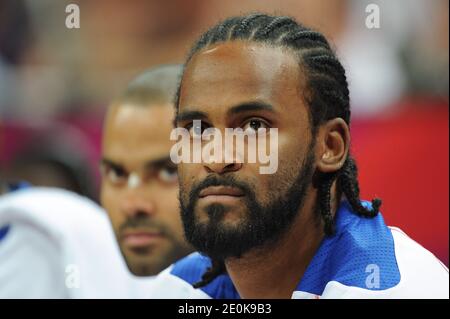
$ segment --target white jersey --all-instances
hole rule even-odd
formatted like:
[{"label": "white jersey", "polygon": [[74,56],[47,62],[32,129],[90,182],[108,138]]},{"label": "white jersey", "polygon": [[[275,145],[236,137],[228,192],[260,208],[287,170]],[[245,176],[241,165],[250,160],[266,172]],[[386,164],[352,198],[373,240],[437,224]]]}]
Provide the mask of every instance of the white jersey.
[{"label": "white jersey", "polygon": [[[345,298],[449,298],[449,279],[448,268],[444,265],[430,252],[407,236],[398,228],[386,226],[381,214],[373,218],[365,218],[355,214],[347,202],[343,202],[336,214],[335,223],[337,233],[324,239],[292,294],[292,299]],[[223,274],[204,287],[194,289],[192,285],[200,280],[202,275],[211,264],[210,259],[197,253],[193,253],[170,267],[156,277],[151,298],[165,298],[196,299],[200,298],[235,299],[240,297],[228,274]],[[364,201],[362,205],[371,205]]]},{"label": "white jersey", "polygon": [[151,289],[153,277],[137,278],[130,273],[121,254],[106,213],[97,205],[88,199],[67,191],[56,189],[31,187],[0,196],[0,299],[5,298],[146,298]]}]

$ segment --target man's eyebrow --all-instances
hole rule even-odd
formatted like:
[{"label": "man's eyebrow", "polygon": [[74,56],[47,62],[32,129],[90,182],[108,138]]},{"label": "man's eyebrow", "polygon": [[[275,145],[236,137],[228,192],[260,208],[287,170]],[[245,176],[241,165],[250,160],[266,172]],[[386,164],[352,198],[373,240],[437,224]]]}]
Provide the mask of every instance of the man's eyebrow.
[{"label": "man's eyebrow", "polygon": [[[148,169],[151,168],[160,168],[166,166],[164,165],[169,165],[174,164],[172,165],[177,166],[171,161],[170,156],[162,156],[164,157],[157,158],[146,162],[143,167]],[[106,158],[102,158],[100,162],[101,164],[112,168],[117,169],[125,170],[125,168],[120,164],[116,163],[111,160]]]},{"label": "man's eyebrow", "polygon": [[274,107],[271,105],[267,103],[258,101],[253,101],[249,102],[245,102],[232,107],[227,112],[228,115],[232,115],[245,112],[254,111],[260,111],[264,110],[266,111],[275,112]]},{"label": "man's eyebrow", "polygon": [[191,110],[193,111],[184,111],[179,113],[175,116],[174,121],[175,124],[181,121],[186,121],[199,119],[202,120],[206,119],[207,117],[206,113],[199,111]]},{"label": "man's eyebrow", "polygon": [[104,165],[115,168],[119,168],[121,169],[124,167],[120,164],[116,163],[115,162],[111,160],[106,158],[102,158],[100,162],[101,165]]},{"label": "man's eyebrow", "polygon": [[[232,107],[227,112],[228,115],[252,111],[259,111],[263,110],[273,112],[275,112],[274,107],[267,103],[259,101],[251,101],[249,102],[245,102]],[[207,114],[200,111],[193,110],[191,111],[184,111],[177,114],[173,120],[175,127],[178,122],[183,121],[200,120],[204,120],[208,118]]]},{"label": "man's eyebrow", "polygon": [[145,163],[144,167],[148,168],[153,167],[160,167],[169,164],[173,163],[170,158],[170,156],[164,156],[162,157],[148,161]]}]

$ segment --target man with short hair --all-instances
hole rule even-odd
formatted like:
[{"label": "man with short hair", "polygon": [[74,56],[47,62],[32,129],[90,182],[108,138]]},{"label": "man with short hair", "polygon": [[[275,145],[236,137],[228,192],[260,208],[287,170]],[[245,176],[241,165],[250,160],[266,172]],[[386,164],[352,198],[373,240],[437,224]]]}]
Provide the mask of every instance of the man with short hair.
[{"label": "man with short hair", "polygon": [[144,72],[131,82],[123,94],[118,97],[110,106],[105,122],[104,129],[101,166],[102,170],[101,203],[108,213],[122,253],[131,272],[138,276],[148,276],[155,275],[177,260],[192,252],[192,248],[184,239],[177,198],[178,184],[176,165],[170,161],[169,153],[172,143],[168,137],[172,128],[173,110],[173,99],[182,69],[181,65],[165,65]]}]

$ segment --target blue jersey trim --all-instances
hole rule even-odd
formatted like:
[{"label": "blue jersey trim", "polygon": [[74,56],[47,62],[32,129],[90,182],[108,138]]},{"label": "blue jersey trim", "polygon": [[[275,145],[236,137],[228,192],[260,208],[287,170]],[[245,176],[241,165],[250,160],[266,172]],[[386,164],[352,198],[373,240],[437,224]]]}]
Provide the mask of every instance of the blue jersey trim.
[{"label": "blue jersey trim", "polygon": [[[331,281],[336,281],[344,285],[371,290],[384,290],[396,286],[400,281],[400,274],[395,254],[394,241],[391,231],[385,224],[381,212],[375,218],[367,218],[356,215],[352,210],[348,202],[342,202],[336,214],[335,225],[336,232],[333,236],[325,238],[311,261],[295,291],[302,291],[318,295],[322,295],[326,285]],[[178,277],[191,284],[198,282],[205,271],[212,265],[209,258],[198,253],[194,253],[176,263],[172,269],[171,274]],[[213,298],[222,299],[222,298],[233,299],[240,298],[229,276],[224,274],[200,289]],[[370,207],[370,203],[362,202],[363,206]]]},{"label": "blue jersey trim", "polygon": [[[211,261],[208,257],[204,256],[199,253],[193,253],[174,264],[174,266],[171,271],[171,274],[180,278],[192,285],[200,281],[202,276],[211,265]],[[233,284],[229,276],[225,274],[219,276],[206,286],[198,288],[214,299],[239,299],[240,297]]]},{"label": "blue jersey trim", "polygon": [[17,191],[23,189],[29,188],[32,185],[29,183],[24,181],[20,181],[22,182],[8,184],[8,191],[10,192]]},{"label": "blue jersey trim", "polygon": [[10,225],[7,225],[0,228],[0,241],[1,241],[5,238],[6,238],[7,235],[10,229]]},{"label": "blue jersey trim", "polygon": [[[16,191],[21,189],[25,189],[31,186],[32,185],[27,182],[17,182],[19,183],[9,184],[8,183],[7,187],[8,192],[11,192]],[[12,225],[8,225],[0,227],[0,241],[1,241],[6,238],[6,237],[10,230],[11,226]]]},{"label": "blue jersey trim", "polygon": [[[336,219],[336,234],[324,239],[304,274],[296,290],[321,295],[327,283],[331,281],[336,281],[344,285],[371,290],[384,290],[396,286],[400,281],[400,273],[395,254],[394,241],[391,231],[385,224],[381,213],[373,218],[364,218],[353,213],[349,204],[344,201],[337,212]],[[371,207],[369,202],[363,202],[364,206]]]}]

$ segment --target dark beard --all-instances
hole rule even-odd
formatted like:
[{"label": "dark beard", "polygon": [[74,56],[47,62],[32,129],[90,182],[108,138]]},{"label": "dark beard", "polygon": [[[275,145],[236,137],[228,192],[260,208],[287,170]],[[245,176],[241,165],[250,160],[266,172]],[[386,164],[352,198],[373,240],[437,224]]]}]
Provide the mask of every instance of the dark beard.
[{"label": "dark beard", "polygon": [[[313,147],[311,146],[299,173],[286,193],[274,198],[269,205],[263,206],[258,201],[252,187],[246,183],[238,180],[233,175],[210,175],[192,189],[187,203],[183,199],[181,186],[179,195],[181,213],[186,239],[200,252],[205,254],[214,260],[224,260],[231,257],[238,258],[252,249],[259,248],[276,243],[289,229],[302,207],[307,190],[312,180],[314,156]],[[223,218],[229,208],[222,204],[211,204],[205,208],[209,218],[207,223],[199,223],[195,215],[195,209],[199,196],[200,191],[211,186],[229,186],[238,188],[243,192],[247,209],[245,216],[236,226],[228,226],[223,224]]]}]

